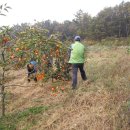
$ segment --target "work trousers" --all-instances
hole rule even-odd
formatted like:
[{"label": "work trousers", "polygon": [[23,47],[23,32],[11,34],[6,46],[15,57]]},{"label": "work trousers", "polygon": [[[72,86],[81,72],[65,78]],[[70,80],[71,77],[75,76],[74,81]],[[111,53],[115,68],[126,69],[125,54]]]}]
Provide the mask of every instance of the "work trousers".
[{"label": "work trousers", "polygon": [[77,85],[77,74],[79,68],[80,72],[80,73],[83,80],[87,80],[87,78],[84,68],[84,63],[75,63],[77,64],[72,64],[72,74],[73,72],[72,81],[72,86],[74,89]]}]

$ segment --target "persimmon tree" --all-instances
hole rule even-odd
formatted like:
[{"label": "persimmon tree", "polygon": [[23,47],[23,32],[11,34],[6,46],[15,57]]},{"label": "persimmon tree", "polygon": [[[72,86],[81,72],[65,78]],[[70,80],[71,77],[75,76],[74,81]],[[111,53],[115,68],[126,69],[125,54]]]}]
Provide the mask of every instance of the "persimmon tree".
[{"label": "persimmon tree", "polygon": [[0,52],[1,56],[0,65],[3,71],[1,81],[2,107],[2,116],[4,116],[5,112],[5,105],[4,101],[5,99],[5,94],[4,90],[5,88],[6,78],[5,73],[10,70],[14,68],[16,69],[14,70],[18,70],[22,68],[25,68],[27,64],[31,60],[36,60],[38,63],[38,70],[37,78],[38,80],[47,81],[51,78],[53,82],[54,77],[57,80],[68,80],[70,79],[69,70],[67,62],[67,49],[65,45],[59,40],[58,41],[57,35],[52,35],[48,37],[48,31],[44,29],[41,29],[35,26],[31,26],[33,27],[28,27],[24,32],[20,32],[14,40],[10,35],[11,29],[7,27],[5,27],[1,28],[1,38],[0,45],[1,47]]},{"label": "persimmon tree", "polygon": [[[4,87],[5,81],[5,72],[7,68],[6,67],[5,51],[4,44],[5,43],[9,42],[8,41],[8,39],[6,39],[5,40],[5,34],[2,35],[0,40],[1,40],[1,46],[0,50],[1,48],[0,53],[1,51],[0,58],[1,58],[0,61],[0,69],[2,69],[1,74],[0,80],[1,94],[0,92],[1,98],[1,111],[2,109],[1,115],[4,116],[5,114],[5,90],[4,92],[5,88],[5,85]],[[12,8],[6,5],[8,4],[2,4],[4,5],[0,5],[0,15],[5,16],[6,16],[5,11],[7,12],[9,11],[7,10]],[[3,33],[2,29],[1,27],[0,32],[2,34]],[[3,37],[4,37],[3,39],[2,37]]]},{"label": "persimmon tree", "polygon": [[[38,69],[39,71],[37,75],[37,79],[39,80],[48,81],[50,78],[58,80],[69,80],[70,76],[69,75],[69,70],[67,62],[67,49],[65,45],[59,40],[57,35],[54,35],[48,36],[48,30],[43,29],[39,28],[36,26],[32,26],[28,27],[22,32],[18,33],[16,37],[15,38],[11,37],[11,32],[12,32],[11,28],[4,26],[0,28],[0,68],[2,69],[1,74],[0,80],[1,92],[1,104],[2,116],[6,115],[5,114],[5,87],[8,87],[7,80],[8,77],[6,73],[13,69],[17,70],[25,67],[27,63],[31,60],[36,60],[38,63]],[[6,16],[4,12],[4,11],[8,12],[8,9],[12,9],[6,4],[2,5],[0,5],[0,15]],[[18,85],[13,85],[16,86]]]},{"label": "persimmon tree", "polygon": [[10,56],[10,60],[9,62],[14,65],[14,67],[18,68],[22,68],[23,67],[32,59],[36,60],[38,63],[39,73],[45,74],[44,80],[45,78],[46,80],[50,78],[61,79],[61,80],[65,79],[69,79],[68,67],[67,60],[67,49],[63,44],[63,43],[59,41],[56,35],[53,35],[49,37],[47,36],[49,31],[35,27],[29,27],[23,32],[19,33],[18,37],[15,42],[15,44],[11,47],[7,48],[8,50],[8,59]]}]

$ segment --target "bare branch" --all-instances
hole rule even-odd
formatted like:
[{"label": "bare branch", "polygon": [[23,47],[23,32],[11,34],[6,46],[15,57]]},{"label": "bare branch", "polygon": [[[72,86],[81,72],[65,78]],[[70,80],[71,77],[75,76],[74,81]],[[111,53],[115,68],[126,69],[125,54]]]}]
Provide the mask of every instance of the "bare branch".
[{"label": "bare branch", "polygon": [[[20,87],[27,87],[29,86],[25,86],[17,84],[18,85],[8,84],[10,85],[5,85],[5,87],[17,86]],[[37,84],[31,84],[35,86]]]}]

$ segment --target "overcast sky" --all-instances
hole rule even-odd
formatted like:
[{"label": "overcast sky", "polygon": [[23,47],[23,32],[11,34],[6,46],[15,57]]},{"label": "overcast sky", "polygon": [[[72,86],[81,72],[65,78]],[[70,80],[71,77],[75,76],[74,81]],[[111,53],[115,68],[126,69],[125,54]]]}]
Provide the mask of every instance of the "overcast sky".
[{"label": "overcast sky", "polygon": [[[13,8],[10,10],[6,17],[2,16],[0,16],[0,26],[4,25],[8,25],[19,24],[23,22],[32,23],[34,22],[34,18],[35,19],[38,21],[46,20],[49,19],[53,21],[54,20],[59,21],[57,22],[62,22],[65,20],[71,20],[74,18],[74,14],[80,9],[84,11],[84,12],[88,12],[91,16],[94,16],[105,7],[112,7],[122,2],[122,0],[0,0],[0,5],[4,3],[6,3]],[[125,2],[130,0],[124,0]]]}]

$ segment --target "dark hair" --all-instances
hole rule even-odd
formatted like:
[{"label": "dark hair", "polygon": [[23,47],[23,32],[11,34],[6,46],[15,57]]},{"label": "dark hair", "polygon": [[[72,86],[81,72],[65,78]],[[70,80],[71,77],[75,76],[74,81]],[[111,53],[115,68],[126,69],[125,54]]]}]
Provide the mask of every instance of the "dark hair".
[{"label": "dark hair", "polygon": [[78,38],[74,41],[80,41],[80,39]]},{"label": "dark hair", "polygon": [[27,68],[28,72],[32,72],[34,68],[30,68],[29,64],[31,63],[27,64]]}]

